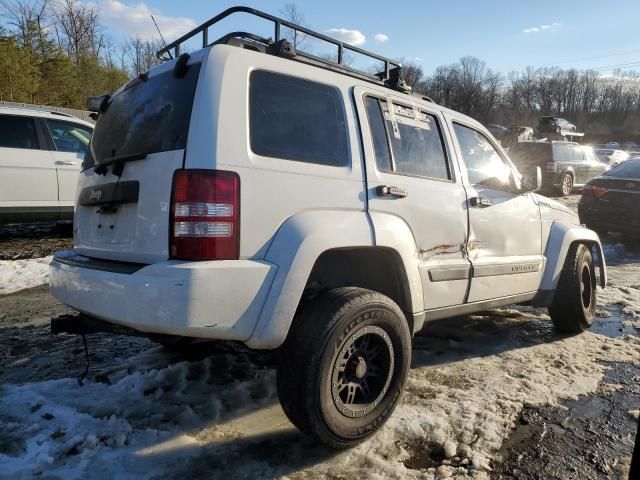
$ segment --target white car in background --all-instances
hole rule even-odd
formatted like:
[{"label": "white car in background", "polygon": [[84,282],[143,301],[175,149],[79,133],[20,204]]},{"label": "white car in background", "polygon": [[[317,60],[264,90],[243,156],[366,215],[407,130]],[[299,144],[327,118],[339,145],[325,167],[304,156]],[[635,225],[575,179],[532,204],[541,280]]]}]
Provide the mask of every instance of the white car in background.
[{"label": "white car in background", "polygon": [[610,165],[616,165],[620,163],[629,159],[630,155],[626,152],[622,150],[616,149],[595,149],[594,152],[600,160]]},{"label": "white car in background", "polygon": [[64,113],[9,107],[0,107],[0,223],[22,223],[36,221],[57,221],[72,220],[77,181],[83,159],[93,131],[93,124]]}]

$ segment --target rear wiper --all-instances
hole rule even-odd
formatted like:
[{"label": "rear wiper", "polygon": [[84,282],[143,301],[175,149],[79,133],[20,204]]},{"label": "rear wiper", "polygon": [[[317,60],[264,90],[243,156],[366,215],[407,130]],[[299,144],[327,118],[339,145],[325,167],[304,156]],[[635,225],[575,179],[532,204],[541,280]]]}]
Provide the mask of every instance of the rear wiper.
[{"label": "rear wiper", "polygon": [[148,155],[145,153],[132,153],[108,158],[101,162],[95,169],[95,173],[102,175],[106,174],[108,166],[114,165],[112,173],[117,176],[121,176],[124,165],[127,162],[145,159]]}]

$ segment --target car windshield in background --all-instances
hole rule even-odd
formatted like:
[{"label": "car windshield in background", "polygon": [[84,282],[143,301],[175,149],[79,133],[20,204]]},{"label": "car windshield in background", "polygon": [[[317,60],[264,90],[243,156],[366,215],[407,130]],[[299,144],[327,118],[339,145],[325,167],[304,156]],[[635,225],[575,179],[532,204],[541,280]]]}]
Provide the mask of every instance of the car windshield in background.
[{"label": "car windshield in background", "polygon": [[83,170],[98,165],[109,158],[134,154],[147,154],[164,151],[183,149],[186,144],[188,129],[200,64],[190,66],[183,78],[176,78],[171,70],[151,77],[145,81],[134,80],[131,86],[113,97],[110,102],[106,111],[98,117],[90,148],[83,163]]},{"label": "car windshield in background", "polygon": [[606,176],[622,178],[627,178],[640,179],[640,159],[632,159],[634,160],[629,160],[619,165],[604,173],[603,175]]}]

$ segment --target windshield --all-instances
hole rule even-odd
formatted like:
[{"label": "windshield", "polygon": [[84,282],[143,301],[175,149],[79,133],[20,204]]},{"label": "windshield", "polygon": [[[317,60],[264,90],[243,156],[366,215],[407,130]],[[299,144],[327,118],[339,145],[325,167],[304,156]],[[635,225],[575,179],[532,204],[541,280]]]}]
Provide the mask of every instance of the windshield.
[{"label": "windshield", "polygon": [[183,149],[186,145],[188,129],[200,64],[190,66],[183,78],[176,78],[171,70],[151,77],[145,81],[133,80],[128,87],[111,98],[106,112],[99,115],[90,146],[83,163],[83,169],[91,168],[112,157],[134,154],[147,154],[164,151]]}]

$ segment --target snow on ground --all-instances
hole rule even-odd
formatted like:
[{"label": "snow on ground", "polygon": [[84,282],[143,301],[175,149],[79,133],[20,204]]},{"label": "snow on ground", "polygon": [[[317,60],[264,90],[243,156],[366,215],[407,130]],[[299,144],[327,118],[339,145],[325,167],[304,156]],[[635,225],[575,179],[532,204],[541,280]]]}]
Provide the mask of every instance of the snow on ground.
[{"label": "snow on ground", "polygon": [[42,257],[43,258],[15,260],[0,260],[0,294],[8,294],[26,288],[30,288],[47,283],[48,279],[49,264],[53,256]]},{"label": "snow on ground", "polygon": [[[503,309],[484,314],[432,322],[414,342],[413,361],[404,396],[390,420],[372,439],[349,451],[336,452],[317,445],[297,432],[285,417],[277,402],[274,368],[265,367],[246,352],[222,351],[200,360],[180,361],[161,348],[151,348],[80,387],[74,378],[0,386],[0,479],[55,478],[65,479],[238,478],[285,478],[289,479],[342,478],[486,479],[504,439],[508,436],[524,406],[559,405],[562,400],[597,391],[609,362],[640,362],[640,337],[626,333],[640,330],[640,247],[628,247],[614,237],[605,239],[605,255],[609,264],[609,288],[598,291],[600,323],[606,323],[608,317],[623,316],[625,329],[614,338],[590,332],[573,336],[555,334],[548,316],[530,307]],[[0,295],[46,282],[48,258],[0,262]]]},{"label": "snow on ground", "polygon": [[[338,453],[316,446],[293,429],[277,404],[274,369],[260,367],[244,354],[221,353],[199,361],[177,362],[158,347],[141,354],[105,375],[108,381],[90,382],[80,387],[73,378],[4,386],[0,392],[0,478],[27,478],[44,473],[50,478],[292,478],[448,478],[487,478],[492,459],[525,405],[557,404],[560,400],[595,391],[606,368],[601,361],[640,362],[640,339],[630,336],[611,338],[591,333],[566,337],[555,335],[547,318],[531,310],[508,309],[488,314],[436,322],[415,343],[412,368],[403,400],[389,422],[371,440],[352,450]],[[446,460],[433,461],[434,451]]]}]

